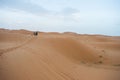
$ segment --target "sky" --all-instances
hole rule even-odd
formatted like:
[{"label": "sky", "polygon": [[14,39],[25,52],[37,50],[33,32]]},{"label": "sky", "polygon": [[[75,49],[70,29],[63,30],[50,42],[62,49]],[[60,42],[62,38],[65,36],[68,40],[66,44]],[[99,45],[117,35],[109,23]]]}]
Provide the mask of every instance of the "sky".
[{"label": "sky", "polygon": [[0,28],[13,29],[25,29],[35,31],[55,32],[74,32],[82,34],[98,34],[109,35],[120,36],[120,0],[0,0]]}]

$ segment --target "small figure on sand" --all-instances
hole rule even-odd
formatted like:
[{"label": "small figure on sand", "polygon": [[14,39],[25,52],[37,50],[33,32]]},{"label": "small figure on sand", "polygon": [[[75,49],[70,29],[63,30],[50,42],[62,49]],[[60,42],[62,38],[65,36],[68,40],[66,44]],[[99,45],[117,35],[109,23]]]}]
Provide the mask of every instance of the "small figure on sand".
[{"label": "small figure on sand", "polygon": [[36,36],[38,35],[38,34],[37,30],[36,32],[33,33],[35,37]]}]

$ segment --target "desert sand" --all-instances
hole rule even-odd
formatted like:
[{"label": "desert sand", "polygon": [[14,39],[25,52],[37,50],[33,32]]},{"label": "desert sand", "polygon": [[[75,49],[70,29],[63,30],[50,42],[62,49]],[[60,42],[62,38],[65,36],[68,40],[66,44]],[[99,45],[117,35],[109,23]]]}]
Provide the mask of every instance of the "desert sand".
[{"label": "desert sand", "polygon": [[116,36],[96,35],[80,34],[69,32],[62,33],[52,32],[39,32],[38,36],[34,36],[32,31],[22,30],[14,30],[0,29],[0,80],[120,80],[120,36]]}]

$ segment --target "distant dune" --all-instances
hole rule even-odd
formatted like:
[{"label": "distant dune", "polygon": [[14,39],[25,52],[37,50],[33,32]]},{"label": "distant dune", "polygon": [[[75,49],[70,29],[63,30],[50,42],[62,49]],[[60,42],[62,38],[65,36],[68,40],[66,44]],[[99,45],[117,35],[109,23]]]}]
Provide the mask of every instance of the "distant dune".
[{"label": "distant dune", "polygon": [[34,36],[32,31],[22,30],[14,30],[0,29],[0,80],[120,80],[120,36],[114,36],[96,35],[80,34],[69,32],[60,33],[54,32],[49,32],[47,33],[43,32],[39,32],[38,36]]}]

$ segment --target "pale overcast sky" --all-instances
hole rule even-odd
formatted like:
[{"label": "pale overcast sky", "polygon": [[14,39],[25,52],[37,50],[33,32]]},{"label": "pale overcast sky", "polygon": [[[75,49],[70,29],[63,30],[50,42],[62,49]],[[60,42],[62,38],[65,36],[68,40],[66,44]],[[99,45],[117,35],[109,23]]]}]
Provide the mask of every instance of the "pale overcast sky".
[{"label": "pale overcast sky", "polygon": [[95,34],[114,35],[119,35],[120,37],[120,0],[0,0],[0,28],[15,29],[21,29],[45,31],[55,31],[61,32],[68,31],[75,32],[83,34]]}]

